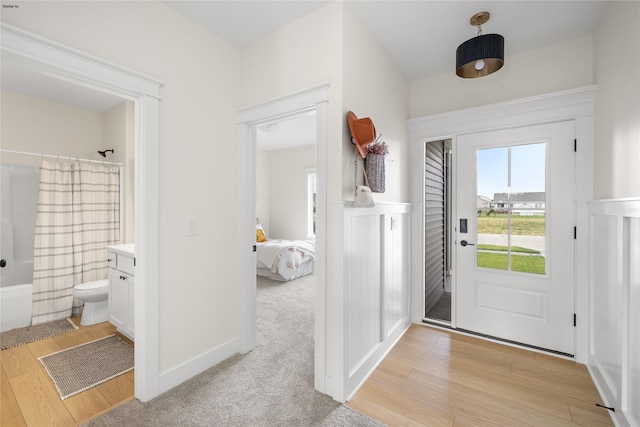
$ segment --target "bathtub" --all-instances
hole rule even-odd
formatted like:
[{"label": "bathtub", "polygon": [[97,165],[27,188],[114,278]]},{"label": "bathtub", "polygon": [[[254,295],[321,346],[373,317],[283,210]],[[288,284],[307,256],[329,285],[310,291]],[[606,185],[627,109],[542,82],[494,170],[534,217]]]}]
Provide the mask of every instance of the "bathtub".
[{"label": "bathtub", "polygon": [[30,283],[33,273],[33,261],[29,260],[17,261],[8,260],[6,267],[0,270],[0,331],[5,331],[20,327],[29,326],[31,323],[32,307],[32,284]]},{"label": "bathtub", "polygon": [[28,326],[31,324],[32,306],[32,284],[21,284],[17,285],[0,287],[0,331],[5,331],[20,327]]},{"label": "bathtub", "polygon": [[30,325],[32,310],[32,290],[34,242],[38,194],[39,169],[33,166],[2,163],[0,169],[0,258],[6,261],[5,267],[0,268],[0,330],[5,331],[16,328]]}]

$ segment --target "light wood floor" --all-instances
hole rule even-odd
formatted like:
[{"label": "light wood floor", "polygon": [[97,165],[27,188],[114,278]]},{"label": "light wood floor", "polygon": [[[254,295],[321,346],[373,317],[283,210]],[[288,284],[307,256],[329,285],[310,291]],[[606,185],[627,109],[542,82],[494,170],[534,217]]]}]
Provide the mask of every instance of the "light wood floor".
[{"label": "light wood floor", "polygon": [[353,409],[391,426],[545,426],[614,426],[606,409],[596,407],[595,402],[602,402],[585,366],[571,361],[486,341],[448,331],[420,325],[413,325],[347,405]]},{"label": "light wood floor", "polygon": [[[49,354],[101,338],[115,333],[116,328],[108,322],[90,326],[80,326],[80,318],[75,316],[72,320],[81,328],[76,331],[0,351],[0,383],[1,389],[0,412],[0,423],[1,427],[20,426],[73,426],[78,425],[133,398],[134,394],[134,373],[131,371],[93,388],[64,400],[61,399],[53,383],[37,358]],[[130,340],[121,335],[119,336],[132,344]]]}]

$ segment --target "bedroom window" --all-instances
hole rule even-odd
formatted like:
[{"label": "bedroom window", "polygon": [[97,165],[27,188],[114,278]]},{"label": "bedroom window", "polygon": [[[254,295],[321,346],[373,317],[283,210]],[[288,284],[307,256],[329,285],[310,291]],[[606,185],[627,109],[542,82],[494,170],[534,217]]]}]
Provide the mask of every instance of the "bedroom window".
[{"label": "bedroom window", "polygon": [[315,169],[305,169],[306,174],[307,188],[307,233],[309,237],[315,237],[316,231],[316,191],[317,193],[316,184],[316,176]]}]

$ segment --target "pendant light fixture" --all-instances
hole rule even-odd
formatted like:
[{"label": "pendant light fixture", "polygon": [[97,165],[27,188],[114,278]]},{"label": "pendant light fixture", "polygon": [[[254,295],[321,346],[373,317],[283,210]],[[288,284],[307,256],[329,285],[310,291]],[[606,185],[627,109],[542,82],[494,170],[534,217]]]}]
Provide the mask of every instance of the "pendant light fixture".
[{"label": "pendant light fixture", "polygon": [[470,18],[470,24],[478,27],[478,31],[477,36],[462,43],[456,50],[456,73],[459,77],[468,78],[472,78],[481,77],[492,73],[498,70],[503,66],[504,60],[504,37],[498,34],[492,34],[482,35],[481,25],[487,22],[490,17],[490,13],[485,11],[477,13]]}]

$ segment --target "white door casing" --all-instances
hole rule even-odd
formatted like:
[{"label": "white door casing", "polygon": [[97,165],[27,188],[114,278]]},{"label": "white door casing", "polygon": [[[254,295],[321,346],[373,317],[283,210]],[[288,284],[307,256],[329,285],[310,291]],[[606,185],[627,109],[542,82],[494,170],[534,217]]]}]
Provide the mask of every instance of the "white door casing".
[{"label": "white door casing", "polygon": [[[27,65],[34,71],[74,84],[102,92],[106,92],[135,102],[135,207],[136,275],[135,322],[138,326],[136,336],[135,367],[135,397],[144,402],[156,397],[163,391],[160,382],[158,346],[159,335],[158,324],[158,158],[160,88],[163,82],[97,57],[2,22],[0,27],[2,34],[1,52]],[[169,388],[178,384],[169,384]]]},{"label": "white door casing", "polygon": [[[460,221],[456,222],[457,282],[457,328],[463,329],[573,356],[575,350],[574,303],[574,125],[572,121],[458,136],[454,145],[457,159],[457,219],[467,219],[468,233],[461,232]],[[493,268],[481,267],[477,260],[479,237],[477,231],[477,177],[481,166],[477,159],[480,152],[493,149],[506,153],[529,148],[533,144],[543,148],[546,159],[539,167],[546,169],[544,186],[546,201],[543,211],[536,211],[536,219],[544,212],[546,231],[542,241],[542,251],[546,264],[543,273],[529,273],[516,270],[515,264],[509,267],[509,271]],[[491,235],[510,247],[518,245],[516,232],[505,236]],[[509,176],[517,174],[509,168],[523,167],[523,163],[511,165],[511,156],[507,156],[510,166],[504,165]],[[510,258],[515,262],[534,256],[514,253]],[[506,255],[482,251],[484,255],[489,254],[509,259]],[[521,213],[515,208],[511,216],[515,219]],[[517,190],[517,186],[511,189],[513,198]],[[468,240],[467,247],[460,243]]]},{"label": "white door casing", "polygon": [[328,83],[324,83],[239,110],[237,114],[238,170],[238,229],[237,260],[239,351],[244,354],[252,350],[256,344],[256,298],[255,255],[251,250],[255,242],[256,127],[261,124],[308,111],[316,110],[316,172],[317,176],[316,249],[315,271],[316,281],[314,332],[315,347],[314,356],[314,386],[316,390],[327,394],[325,365],[326,349],[325,335],[326,331],[326,274],[325,269],[326,247],[326,168]]},{"label": "white door casing", "polygon": [[[425,142],[446,139],[454,139],[459,135],[569,120],[574,120],[577,145],[575,156],[575,189],[577,224],[575,309],[577,314],[575,359],[581,363],[585,363],[588,349],[588,294],[586,284],[588,280],[588,256],[584,230],[587,224],[585,202],[593,198],[593,117],[596,86],[588,86],[514,100],[410,119],[408,123],[409,128],[411,181],[416,183],[425,182],[423,161]],[[424,186],[415,184],[410,192],[413,205],[412,262],[412,322],[421,324],[424,307]],[[456,308],[455,303],[452,307],[452,327],[456,327]],[[454,270],[452,285],[455,294],[457,285]],[[454,218],[458,218],[453,205],[452,210]],[[454,264],[456,261],[456,250],[452,254]]]}]

